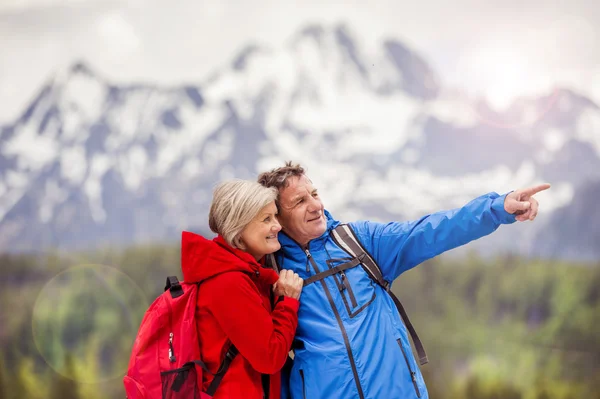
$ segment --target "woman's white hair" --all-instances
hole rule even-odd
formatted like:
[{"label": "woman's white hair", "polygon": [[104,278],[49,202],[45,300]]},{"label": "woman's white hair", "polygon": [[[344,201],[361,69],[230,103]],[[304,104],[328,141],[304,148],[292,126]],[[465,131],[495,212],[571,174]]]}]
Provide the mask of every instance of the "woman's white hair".
[{"label": "woman's white hair", "polygon": [[241,240],[241,233],[245,228],[258,214],[264,207],[276,199],[278,193],[275,187],[267,188],[256,182],[236,179],[223,182],[217,185],[213,193],[213,198],[209,213],[209,226],[212,231],[222,236],[228,244],[235,248],[246,250]]}]

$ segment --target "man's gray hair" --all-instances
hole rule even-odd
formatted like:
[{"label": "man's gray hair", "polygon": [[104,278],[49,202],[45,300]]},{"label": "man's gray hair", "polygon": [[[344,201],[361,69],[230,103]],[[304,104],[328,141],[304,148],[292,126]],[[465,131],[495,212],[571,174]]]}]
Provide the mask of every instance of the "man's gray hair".
[{"label": "man's gray hair", "polygon": [[260,184],[266,187],[275,187],[279,190],[288,187],[289,183],[288,179],[295,176],[299,177],[303,176],[305,172],[304,168],[299,165],[301,164],[293,164],[292,161],[287,161],[283,167],[274,168],[270,171],[266,172],[260,174],[257,180]]},{"label": "man's gray hair", "polygon": [[223,182],[217,185],[213,193],[213,198],[209,213],[209,226],[212,231],[222,236],[228,244],[235,248],[246,250],[241,240],[241,233],[245,228],[258,214],[263,208],[277,198],[277,189],[273,187],[267,188],[256,182],[236,179]]}]

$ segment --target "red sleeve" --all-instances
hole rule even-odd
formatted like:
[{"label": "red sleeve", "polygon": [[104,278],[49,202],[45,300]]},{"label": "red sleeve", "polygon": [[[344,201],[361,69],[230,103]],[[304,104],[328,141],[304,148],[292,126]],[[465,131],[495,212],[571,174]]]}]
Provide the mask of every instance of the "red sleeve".
[{"label": "red sleeve", "polygon": [[227,336],[243,356],[256,371],[265,374],[274,374],[282,368],[287,358],[297,326],[299,302],[293,298],[285,297],[283,301],[277,302],[271,315],[263,305],[262,299],[250,277],[243,273],[226,273],[214,278],[210,289],[205,286],[205,293],[211,297],[209,308],[215,318]]}]

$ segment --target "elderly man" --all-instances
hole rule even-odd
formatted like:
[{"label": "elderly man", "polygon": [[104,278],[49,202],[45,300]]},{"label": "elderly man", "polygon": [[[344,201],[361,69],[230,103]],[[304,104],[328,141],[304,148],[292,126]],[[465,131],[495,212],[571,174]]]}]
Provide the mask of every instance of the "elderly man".
[{"label": "elderly man", "polygon": [[[326,211],[317,191],[301,166],[288,162],[284,166],[259,175],[258,181],[265,186],[278,188],[278,201],[281,249],[277,254],[277,265],[298,273],[309,284],[304,288],[300,305],[294,360],[289,382],[292,399],[349,399],[428,398],[426,387],[410,345],[406,328],[400,317],[392,298],[381,285],[375,283],[359,262],[340,247],[340,240],[331,231],[340,224]],[[354,235],[379,266],[383,279],[390,283],[405,271],[446,251],[492,233],[501,225],[535,219],[539,206],[533,195],[551,186],[546,184],[501,195],[490,193],[474,199],[462,208],[434,213],[412,222],[379,223],[364,221],[348,223]]]}]

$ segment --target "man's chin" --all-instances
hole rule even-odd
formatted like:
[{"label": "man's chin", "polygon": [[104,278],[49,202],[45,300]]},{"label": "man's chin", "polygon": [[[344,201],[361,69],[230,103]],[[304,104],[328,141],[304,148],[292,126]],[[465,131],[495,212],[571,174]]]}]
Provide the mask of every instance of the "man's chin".
[{"label": "man's chin", "polygon": [[315,233],[317,237],[321,236],[327,229],[327,224],[323,221],[322,223],[317,226],[315,226]]}]

